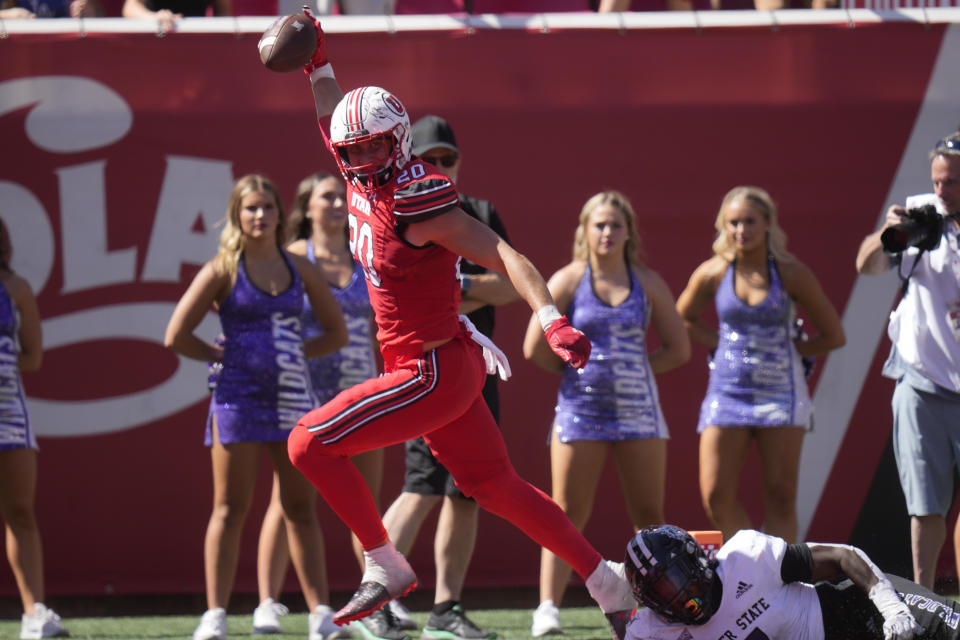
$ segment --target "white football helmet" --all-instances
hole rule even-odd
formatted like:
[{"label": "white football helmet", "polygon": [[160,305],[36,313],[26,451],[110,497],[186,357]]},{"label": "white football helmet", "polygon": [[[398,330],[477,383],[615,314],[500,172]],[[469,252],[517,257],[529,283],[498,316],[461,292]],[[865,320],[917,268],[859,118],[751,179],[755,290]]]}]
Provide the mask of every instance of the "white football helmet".
[{"label": "white football helmet", "polygon": [[[345,179],[363,189],[375,189],[389,181],[397,170],[401,169],[410,161],[411,153],[410,118],[403,105],[394,95],[379,87],[367,86],[355,89],[347,93],[334,109],[331,121],[331,140],[334,150],[334,156]],[[355,166],[351,164],[347,150],[350,145],[373,140],[381,137],[388,146],[389,154],[385,160]]]}]

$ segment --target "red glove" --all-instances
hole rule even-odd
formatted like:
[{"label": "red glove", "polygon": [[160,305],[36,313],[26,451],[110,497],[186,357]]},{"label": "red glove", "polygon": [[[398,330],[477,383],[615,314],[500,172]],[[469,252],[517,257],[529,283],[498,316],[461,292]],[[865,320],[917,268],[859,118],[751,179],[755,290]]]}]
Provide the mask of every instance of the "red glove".
[{"label": "red glove", "polygon": [[302,12],[305,16],[313,21],[317,34],[317,46],[311,59],[304,67],[304,71],[308,78],[312,72],[328,63],[326,48],[326,44],[325,35],[318,20],[311,14],[307,5],[304,5]]},{"label": "red glove", "polygon": [[550,347],[558,356],[573,367],[579,369],[585,366],[589,358],[591,350],[590,340],[579,330],[571,326],[566,316],[562,316],[551,324],[545,332],[545,336]]}]

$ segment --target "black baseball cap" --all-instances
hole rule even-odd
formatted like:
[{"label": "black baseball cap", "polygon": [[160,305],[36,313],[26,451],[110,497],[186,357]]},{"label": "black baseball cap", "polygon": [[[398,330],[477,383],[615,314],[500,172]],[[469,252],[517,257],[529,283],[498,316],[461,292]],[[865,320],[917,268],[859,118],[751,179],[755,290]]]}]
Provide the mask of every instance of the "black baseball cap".
[{"label": "black baseball cap", "polygon": [[419,155],[431,149],[441,147],[459,153],[454,133],[448,122],[444,119],[435,115],[426,115],[415,122],[411,127],[412,145],[412,154]]}]

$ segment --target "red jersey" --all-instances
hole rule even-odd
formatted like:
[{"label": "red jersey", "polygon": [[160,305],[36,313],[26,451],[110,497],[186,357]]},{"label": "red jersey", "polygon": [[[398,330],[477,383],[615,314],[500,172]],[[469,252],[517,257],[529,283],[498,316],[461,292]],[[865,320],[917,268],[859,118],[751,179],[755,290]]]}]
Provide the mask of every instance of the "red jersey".
[{"label": "red jersey", "polygon": [[366,192],[348,184],[348,213],[351,251],[366,275],[369,294],[378,327],[377,339],[385,347],[408,347],[454,337],[459,331],[458,311],[460,292],[457,270],[459,256],[438,245],[415,247],[404,240],[401,235],[407,224],[425,220],[448,211],[457,206],[459,201],[456,189],[450,180],[420,160],[412,160],[385,185],[373,192]]}]

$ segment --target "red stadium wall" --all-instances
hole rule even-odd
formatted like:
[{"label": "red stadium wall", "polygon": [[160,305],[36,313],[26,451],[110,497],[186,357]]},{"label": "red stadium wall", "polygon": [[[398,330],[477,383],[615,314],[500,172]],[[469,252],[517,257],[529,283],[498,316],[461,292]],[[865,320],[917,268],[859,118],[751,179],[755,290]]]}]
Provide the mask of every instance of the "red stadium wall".
[{"label": "red stadium wall", "polygon": [[[635,203],[648,261],[678,294],[695,266],[708,257],[715,211],[725,191],[737,184],[761,184],[778,202],[791,247],[818,274],[828,295],[846,319],[848,336],[866,334],[867,347],[834,353],[825,364],[838,374],[831,390],[856,405],[848,421],[818,420],[816,433],[840,435],[835,462],[823,450],[805,451],[804,465],[821,464],[823,489],[804,487],[807,539],[850,540],[890,432],[889,398],[893,386],[878,373],[889,342],[879,338],[896,286],[888,281],[877,290],[881,308],[866,317],[853,301],[855,252],[862,237],[873,229],[888,199],[928,189],[925,150],[958,123],[956,104],[930,88],[939,61],[956,55],[953,27],[900,22],[693,29],[411,31],[331,34],[329,48],[341,85],[380,84],[396,92],[413,116],[441,113],[454,125],[463,153],[462,190],[495,202],[515,243],[547,276],[568,261],[579,207],[596,190],[622,189]],[[62,594],[203,592],[202,539],[211,500],[209,457],[201,442],[207,399],[203,364],[182,361],[162,348],[161,335],[173,305],[202,262],[212,256],[231,180],[249,172],[267,173],[289,197],[301,177],[317,169],[334,169],[317,130],[308,86],[301,74],[273,74],[260,67],[255,51],[258,33],[87,33],[14,33],[0,41],[0,214],[9,225],[15,249],[14,266],[34,283],[44,322],[46,353],[41,372],[24,376],[41,445],[38,509],[45,545],[48,592]],[[557,380],[523,361],[519,348],[529,312],[516,303],[499,312],[496,340],[511,357],[515,377],[503,387],[503,430],[521,475],[549,490],[547,435]],[[691,528],[708,528],[697,493],[695,420],[706,382],[705,350],[696,348],[691,363],[657,380],[670,428],[667,519]],[[469,586],[536,585],[540,554],[535,545],[502,521],[484,514]],[[618,558],[631,532],[612,468],[604,478],[587,535],[605,555]],[[359,577],[343,526],[321,505],[333,590],[351,589]],[[244,541],[237,590],[255,592],[255,540],[269,485],[266,463]],[[395,497],[403,475],[401,451],[389,452],[383,500]],[[744,500],[759,526],[758,471],[752,460],[744,484]],[[412,556],[426,586],[433,585],[429,531]],[[0,594],[16,593],[10,577],[0,580]],[[941,573],[952,573],[952,554],[945,550]],[[905,167],[920,175],[902,183]]]}]

